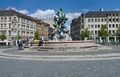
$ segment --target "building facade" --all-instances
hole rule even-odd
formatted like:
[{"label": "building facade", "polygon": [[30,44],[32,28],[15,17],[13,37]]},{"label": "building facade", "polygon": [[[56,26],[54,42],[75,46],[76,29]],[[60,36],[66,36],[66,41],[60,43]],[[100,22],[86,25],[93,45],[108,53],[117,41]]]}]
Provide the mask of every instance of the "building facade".
[{"label": "building facade", "polygon": [[48,39],[49,31],[49,24],[46,23],[41,20],[36,20],[37,26],[36,25],[36,30],[39,32],[40,36],[44,38],[44,40],[48,40],[49,38]]},{"label": "building facade", "polygon": [[7,40],[15,40],[17,35],[18,35],[22,36],[20,37],[24,39],[25,38],[33,37],[34,35],[35,30],[36,32],[36,20],[33,18],[24,14],[17,12],[13,10],[0,10],[0,33],[5,33],[6,37],[7,35]]},{"label": "building facade", "polygon": [[49,40],[53,40],[53,37],[52,39],[53,35],[54,27],[53,25],[54,21],[53,22],[54,18],[49,18],[47,19],[43,19],[44,22],[49,24],[48,37]]},{"label": "building facade", "polygon": [[80,30],[83,29],[82,22],[81,21],[81,17],[73,19],[71,25],[70,26],[71,38],[74,40],[80,40]]},{"label": "building facade", "polygon": [[[78,38],[76,36],[80,37],[77,39],[81,39],[80,34],[84,29],[88,28],[88,31],[89,29],[91,35],[91,39],[94,39],[92,40],[97,41],[98,37],[98,32],[104,24],[105,26],[106,24],[107,29],[108,27],[109,37],[106,38],[107,42],[116,42],[120,39],[116,36],[115,35],[118,29],[119,26],[120,28],[120,11],[105,11],[101,10],[99,11],[91,11],[84,14],[81,14],[81,16],[79,18],[75,19],[72,20],[71,27],[71,35],[73,39],[74,39]],[[102,41],[101,39],[100,41]]]}]

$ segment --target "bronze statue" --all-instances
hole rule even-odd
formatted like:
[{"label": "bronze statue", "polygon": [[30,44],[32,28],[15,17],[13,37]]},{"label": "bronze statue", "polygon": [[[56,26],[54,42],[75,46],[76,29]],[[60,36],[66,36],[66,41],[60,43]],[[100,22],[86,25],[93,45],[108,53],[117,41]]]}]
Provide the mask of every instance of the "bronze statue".
[{"label": "bronze statue", "polygon": [[61,8],[59,11],[58,10],[56,16],[54,16],[54,24],[53,25],[55,29],[53,39],[57,39],[60,40],[65,38],[66,37],[65,34],[68,34],[69,31],[67,30],[65,24],[68,19],[66,17],[62,10]]}]

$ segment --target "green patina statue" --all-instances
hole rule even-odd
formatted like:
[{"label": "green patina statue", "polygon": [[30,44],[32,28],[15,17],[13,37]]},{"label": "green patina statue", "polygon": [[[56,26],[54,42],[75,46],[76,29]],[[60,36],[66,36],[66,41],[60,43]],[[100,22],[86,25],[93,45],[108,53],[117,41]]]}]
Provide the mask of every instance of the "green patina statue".
[{"label": "green patina statue", "polygon": [[56,16],[54,16],[54,24],[53,25],[55,29],[53,39],[61,40],[67,37],[66,36],[65,34],[68,34],[69,31],[67,30],[65,24],[68,19],[66,17],[62,10],[61,8],[59,11],[58,10]]}]

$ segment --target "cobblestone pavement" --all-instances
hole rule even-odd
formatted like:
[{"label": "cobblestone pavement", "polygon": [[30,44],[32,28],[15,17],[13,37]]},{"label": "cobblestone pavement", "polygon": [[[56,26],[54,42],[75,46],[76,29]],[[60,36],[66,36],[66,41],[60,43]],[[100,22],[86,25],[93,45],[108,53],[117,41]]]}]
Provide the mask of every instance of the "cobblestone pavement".
[{"label": "cobblestone pavement", "polygon": [[[0,77],[120,77],[120,58],[109,59],[99,60],[98,59],[94,60],[56,60],[35,60],[31,59],[27,60],[25,59],[7,58],[0,57]],[[5,50],[4,49],[4,53],[8,54],[12,54],[17,55],[19,54],[27,56],[28,55],[36,56],[43,55],[44,55],[49,52],[40,52],[40,51],[36,53],[35,51],[29,51],[29,49],[21,50],[17,50],[16,46],[15,48],[11,48],[8,50],[9,49]],[[89,51],[94,53],[99,52],[98,54],[104,55],[105,58],[108,54],[112,53],[113,55],[114,53],[119,55],[120,57],[119,52],[120,47],[112,47],[113,50],[105,51]],[[81,54],[82,53],[76,52],[76,57],[79,53],[80,56]],[[64,54],[68,54],[66,51]],[[54,53],[49,53],[49,55],[52,54]],[[70,54],[73,55],[73,53]],[[2,53],[1,51],[0,53]]]},{"label": "cobblestone pavement", "polygon": [[103,60],[97,61],[99,60],[91,61],[42,61],[36,60],[38,61],[30,60],[24,60],[12,59],[0,58],[0,77],[120,77],[120,61],[119,59],[115,60]]}]

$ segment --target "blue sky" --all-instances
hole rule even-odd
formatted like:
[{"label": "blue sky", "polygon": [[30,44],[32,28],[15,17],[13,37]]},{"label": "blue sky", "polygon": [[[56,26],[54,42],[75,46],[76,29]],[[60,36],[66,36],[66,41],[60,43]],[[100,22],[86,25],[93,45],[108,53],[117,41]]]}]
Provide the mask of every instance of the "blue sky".
[{"label": "blue sky", "polygon": [[120,0],[0,0],[0,9],[9,9],[11,8],[22,13],[29,15],[33,17],[35,17],[40,19],[47,18],[45,17],[50,18],[54,17],[56,11],[60,8],[62,8],[66,14],[67,18],[69,19],[67,23],[67,25],[70,25],[72,19],[77,17],[81,15],[80,14],[87,11],[98,10],[101,8],[103,8],[105,10],[120,10],[119,7],[120,9]]},{"label": "blue sky", "polygon": [[58,8],[62,8],[66,11],[64,12],[81,12],[85,9],[92,10],[97,10],[101,8],[103,8],[107,10],[109,10],[118,9],[120,6],[120,0],[0,0],[0,8],[4,8],[3,9],[8,7],[9,6],[16,7],[18,9],[26,9],[31,12],[37,11],[35,10],[38,9],[43,9],[41,10],[52,9],[57,10]]}]

